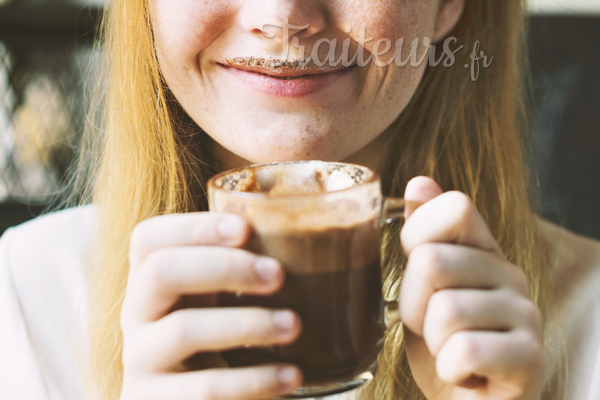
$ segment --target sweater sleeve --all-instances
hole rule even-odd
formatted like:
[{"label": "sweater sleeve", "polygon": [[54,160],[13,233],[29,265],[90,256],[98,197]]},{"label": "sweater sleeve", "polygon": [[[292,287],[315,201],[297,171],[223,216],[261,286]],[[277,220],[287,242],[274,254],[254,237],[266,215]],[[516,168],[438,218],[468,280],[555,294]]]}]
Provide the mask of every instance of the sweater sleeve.
[{"label": "sweater sleeve", "polygon": [[33,347],[31,343],[27,324],[23,314],[21,303],[16,290],[10,263],[10,247],[12,230],[8,229],[0,239],[0,400],[16,400],[27,399],[44,400],[49,398],[42,376],[40,372]]}]

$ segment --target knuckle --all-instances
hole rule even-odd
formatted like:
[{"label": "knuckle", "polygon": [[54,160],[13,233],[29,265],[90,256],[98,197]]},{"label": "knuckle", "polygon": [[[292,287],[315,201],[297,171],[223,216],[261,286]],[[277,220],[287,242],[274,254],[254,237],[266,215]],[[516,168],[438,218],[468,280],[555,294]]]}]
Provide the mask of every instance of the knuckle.
[{"label": "knuckle", "polygon": [[139,331],[133,335],[123,336],[123,342],[121,359],[125,371],[135,370],[139,370],[140,360],[141,357],[148,348],[147,344],[148,332],[146,331]]},{"label": "knuckle", "polygon": [[131,348],[128,343],[124,341],[122,353],[122,362],[124,370],[129,370],[130,366],[134,365],[135,359],[135,357]]},{"label": "knuckle", "polygon": [[465,193],[458,191],[450,191],[446,193],[448,202],[450,203],[454,215],[456,215],[459,221],[464,222],[471,220],[474,214],[475,209],[473,204],[470,198]]},{"label": "knuckle", "polygon": [[220,286],[242,290],[255,286],[255,280],[253,270],[254,261],[256,257],[252,255],[244,250],[227,248],[212,248],[208,247],[203,250],[205,255],[214,260],[219,260],[219,268],[212,269],[211,274]]},{"label": "knuckle", "polygon": [[532,332],[526,331],[522,331],[520,340],[522,347],[526,349],[530,349],[533,355],[538,354],[543,354],[543,346],[541,340]]},{"label": "knuckle", "polygon": [[[520,269],[516,270],[518,272],[514,274],[513,280],[517,290],[521,293],[525,295],[529,295],[529,285],[528,280],[524,272]],[[515,266],[516,269],[519,268]]]},{"label": "knuckle", "polygon": [[191,215],[191,236],[194,242],[199,245],[206,244],[210,242],[214,242],[219,237],[217,231],[216,223],[216,219],[211,218],[207,218],[208,213],[204,212],[198,212]]},{"label": "knuckle", "polygon": [[266,392],[270,391],[279,384],[279,379],[277,375],[277,369],[272,367],[268,367],[266,368],[258,369],[254,371],[254,376],[249,379],[250,382],[252,382],[252,392],[256,395],[264,394]]},{"label": "knuckle", "polygon": [[244,311],[246,312],[242,312],[235,322],[234,322],[237,328],[237,333],[242,337],[247,337],[254,331],[255,319],[255,314],[252,309],[248,309]]},{"label": "knuckle", "polygon": [[451,290],[444,290],[434,293],[431,298],[428,309],[431,308],[436,319],[441,323],[443,327],[447,327],[454,322],[462,320],[465,315],[464,306],[457,295]]},{"label": "knuckle", "polygon": [[541,328],[542,321],[541,318],[541,314],[539,309],[532,301],[528,300],[524,300],[521,308],[525,316],[527,322],[531,323],[537,328]]},{"label": "knuckle", "polygon": [[456,208],[456,211],[467,212],[473,206],[471,200],[468,195],[463,192],[457,190],[453,190],[445,193],[447,197],[449,202]]},{"label": "knuckle", "polygon": [[206,260],[213,260],[214,263],[218,260],[219,267],[212,270],[211,273],[218,282],[222,284],[235,279],[239,279],[240,272],[238,268],[239,264],[239,260],[231,249],[226,249],[214,247],[206,247],[201,250],[203,255],[200,258],[206,262]]},{"label": "knuckle", "polygon": [[273,383],[277,381],[274,375],[274,368],[268,367],[245,368],[243,374],[227,372],[215,370],[208,370],[203,372],[198,386],[201,390],[197,393],[200,400],[219,400],[227,398],[239,398],[242,390],[244,394],[244,398],[264,398],[269,397],[267,393],[272,389]]},{"label": "knuckle", "polygon": [[229,276],[235,276],[239,278],[243,283],[247,284],[251,284],[255,281],[253,269],[256,261],[257,257],[246,252],[242,250],[231,249],[230,256],[230,260],[227,267],[229,268],[230,272],[235,274]]},{"label": "knuckle", "polygon": [[199,377],[198,385],[197,386],[199,390],[198,395],[198,400],[219,400],[223,398],[221,395],[221,387],[227,387],[227,381],[225,383],[221,372],[214,370],[210,370],[202,373]]},{"label": "knuckle", "polygon": [[273,366],[264,366],[266,367],[253,368],[249,370],[249,374],[245,376],[245,384],[250,390],[253,396],[260,397],[272,397],[274,393],[271,393],[279,387],[280,383],[278,376],[278,368]]},{"label": "knuckle", "polygon": [[240,332],[246,337],[254,337],[267,338],[274,330],[274,325],[272,316],[270,311],[263,310],[257,308],[251,309],[240,318]]},{"label": "knuckle", "polygon": [[460,362],[468,369],[473,370],[477,366],[480,355],[480,349],[477,342],[474,337],[470,334],[466,332],[460,332],[453,335],[454,336],[452,345],[455,346],[457,354],[460,358]]},{"label": "knuckle", "polygon": [[130,235],[130,249],[134,250],[139,248],[143,246],[146,241],[146,234],[149,228],[150,222],[149,218],[140,222],[134,227]]},{"label": "knuckle", "polygon": [[189,324],[189,319],[187,313],[183,310],[178,310],[173,312],[163,319],[168,318],[168,322],[170,325],[170,340],[174,343],[176,347],[181,348],[188,348],[191,344],[193,340]]},{"label": "knuckle", "polygon": [[545,358],[543,345],[540,339],[536,335],[531,332],[525,331],[523,330],[518,334],[517,345],[518,350],[527,361],[520,363],[523,373],[527,374],[542,370],[544,367],[544,362]]},{"label": "knuckle", "polygon": [[173,261],[173,253],[168,249],[158,249],[151,252],[146,258],[142,264],[141,268],[143,275],[150,285],[155,288],[159,288],[168,284],[170,275],[166,269],[167,265]]},{"label": "knuckle", "polygon": [[245,384],[247,387],[250,393],[254,394],[258,394],[264,392],[265,380],[265,375],[269,374],[269,372],[263,370],[251,369],[248,373]]},{"label": "knuckle", "polygon": [[139,371],[141,365],[142,369],[144,367],[141,363],[140,359],[140,355],[148,349],[136,338],[125,338],[123,341],[123,345],[121,359],[124,371]]},{"label": "knuckle", "polygon": [[410,255],[414,264],[416,264],[418,269],[427,281],[434,281],[443,275],[446,271],[445,265],[443,259],[442,251],[439,245],[428,243],[417,246]]}]

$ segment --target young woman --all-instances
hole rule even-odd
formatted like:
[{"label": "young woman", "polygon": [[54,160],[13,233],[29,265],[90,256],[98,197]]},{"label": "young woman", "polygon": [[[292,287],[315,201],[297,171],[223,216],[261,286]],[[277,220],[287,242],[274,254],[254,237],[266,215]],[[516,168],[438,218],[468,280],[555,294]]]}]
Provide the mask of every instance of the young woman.
[{"label": "young woman", "polygon": [[[297,314],[289,310],[214,308],[213,294],[220,291],[243,291],[267,295],[278,290],[285,278],[280,262],[241,250],[250,228],[237,216],[207,212],[204,183],[215,171],[252,163],[307,159],[340,160],[367,165],[382,175],[385,193],[425,203],[410,213],[405,224],[387,229],[382,247],[385,297],[399,300],[403,324],[388,332],[376,376],[369,385],[339,398],[378,399],[597,399],[600,395],[599,324],[600,245],[538,218],[530,204],[523,152],[525,112],[521,95],[525,89],[524,8],[520,0],[219,0],[113,0],[104,21],[105,89],[97,105],[103,125],[92,121],[71,186],[79,206],[50,214],[8,231],[0,242],[0,397],[14,399],[111,399],[264,399],[292,392],[302,383],[302,373],[295,365],[266,365],[247,368],[226,368],[217,352],[245,345],[289,343],[297,338],[302,326]],[[328,70],[309,63],[306,70],[256,60],[279,57],[288,44],[291,60],[299,58],[301,45],[309,55],[320,39],[337,39],[336,60],[348,38],[350,51],[361,49],[374,61],[362,66],[338,65]],[[384,63],[399,53],[396,47],[375,46],[379,39],[404,40],[399,56],[408,58],[413,40],[435,42],[434,60],[451,56],[441,44],[451,34],[454,65]],[[480,50],[491,58],[474,73]],[[194,307],[182,305],[182,295],[196,295]],[[289,38],[274,21],[288,21]],[[360,37],[363,23],[368,37]]]}]

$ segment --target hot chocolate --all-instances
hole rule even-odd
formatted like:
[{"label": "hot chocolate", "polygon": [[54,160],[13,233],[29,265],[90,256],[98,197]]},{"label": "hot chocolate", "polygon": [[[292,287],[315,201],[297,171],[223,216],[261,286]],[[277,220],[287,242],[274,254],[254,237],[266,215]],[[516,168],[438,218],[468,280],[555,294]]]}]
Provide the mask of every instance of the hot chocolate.
[{"label": "hot chocolate", "polygon": [[380,322],[381,290],[377,221],[371,220],[354,226],[314,231],[309,230],[273,233],[255,233],[247,248],[254,252],[275,257],[283,263],[287,271],[284,286],[277,294],[268,297],[227,294],[219,294],[218,301],[220,306],[256,306],[272,308],[291,308],[298,312],[303,322],[303,331],[298,340],[290,345],[265,348],[245,348],[224,353],[225,359],[233,366],[243,366],[271,362],[290,362],[299,365],[302,369],[307,383],[338,380],[364,371],[375,359],[380,350],[383,333]]},{"label": "hot chocolate", "polygon": [[[303,330],[298,340],[287,346],[243,348],[225,352],[223,356],[231,366],[245,366],[263,363],[288,362],[296,364],[302,368],[306,383],[338,382],[364,372],[376,359],[382,345],[383,329],[380,321],[381,301],[381,285],[379,257],[380,222],[377,196],[372,199],[364,193],[357,192],[354,196],[345,195],[338,198],[322,198],[319,194],[335,193],[359,185],[372,179],[372,173],[366,168],[344,164],[309,162],[283,170],[281,166],[244,169],[224,176],[215,185],[221,189],[249,193],[249,198],[240,209],[233,203],[229,210],[246,216],[253,228],[253,233],[246,247],[250,251],[276,258],[285,266],[286,274],[284,286],[278,293],[267,297],[230,294],[218,294],[218,305],[235,307],[248,306],[294,309],[302,318]],[[254,193],[267,194],[270,199],[254,204],[251,198]],[[284,199],[296,196],[293,201]]]}]

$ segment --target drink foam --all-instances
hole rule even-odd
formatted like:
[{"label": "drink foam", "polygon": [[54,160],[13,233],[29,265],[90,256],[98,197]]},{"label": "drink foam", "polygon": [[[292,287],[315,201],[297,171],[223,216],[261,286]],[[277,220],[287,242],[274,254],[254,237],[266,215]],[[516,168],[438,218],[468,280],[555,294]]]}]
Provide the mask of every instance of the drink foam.
[{"label": "drink foam", "polygon": [[254,168],[248,168],[237,171],[221,178],[215,182],[216,186],[224,189],[252,193],[263,193],[274,195],[310,194],[339,191],[353,187],[366,181],[372,177],[372,173],[366,168],[354,165],[329,163],[317,161],[288,164],[283,169],[280,165],[266,165]]},{"label": "drink foam", "polygon": [[[374,173],[366,167],[350,164],[315,161],[268,164],[240,169],[216,178],[212,184],[223,190],[211,191],[210,198],[212,210],[231,212],[242,215],[253,225],[255,230],[263,234],[270,232],[316,232],[336,228],[347,229],[367,222],[374,223],[379,217],[381,198],[380,186]],[[237,196],[235,192],[254,194],[261,196]]]}]

